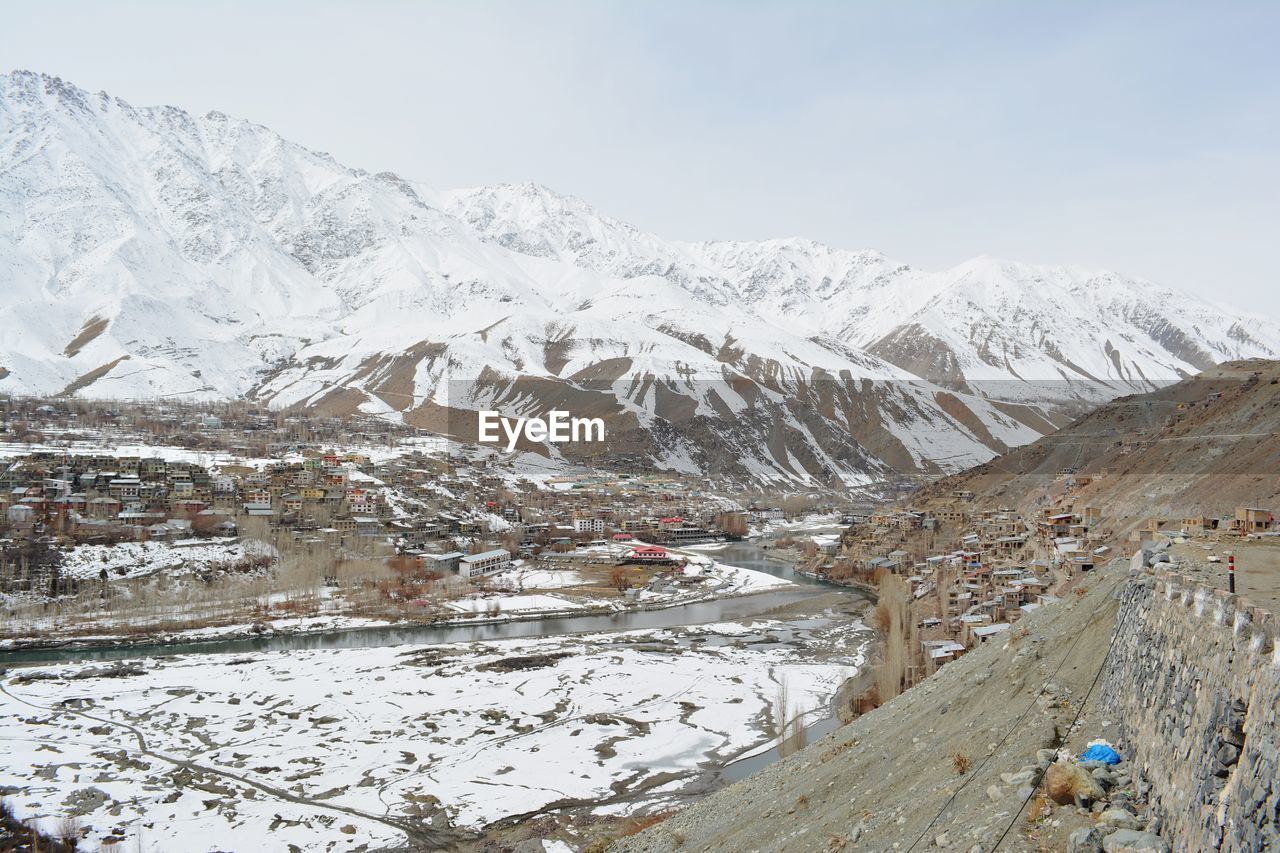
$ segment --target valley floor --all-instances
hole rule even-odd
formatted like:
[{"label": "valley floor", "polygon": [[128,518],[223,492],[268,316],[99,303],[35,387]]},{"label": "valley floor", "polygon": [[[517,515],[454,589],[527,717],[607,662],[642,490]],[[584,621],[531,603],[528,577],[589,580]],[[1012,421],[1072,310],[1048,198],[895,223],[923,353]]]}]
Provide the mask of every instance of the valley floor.
[{"label": "valley floor", "polygon": [[[583,615],[669,607],[787,588],[791,582],[765,572],[729,565],[699,553],[687,552],[689,585],[660,584],[634,588],[626,597],[609,585],[609,574],[623,546],[609,546],[592,555],[586,548],[576,562],[545,560],[517,561],[512,570],[486,578],[482,591],[465,584],[449,594],[411,601],[371,600],[361,592],[307,583],[291,589],[267,569],[241,575],[229,573],[226,567],[270,547],[253,540],[238,542],[123,543],[111,546],[81,546],[68,553],[66,574],[86,580],[87,586],[78,596],[48,600],[41,595],[0,596],[0,601],[9,611],[0,630],[0,649],[65,645],[189,641],[282,633],[313,633],[354,628],[420,624],[475,624],[537,618],[557,614]],[[99,596],[97,575],[104,568],[110,576],[111,596]],[[207,584],[198,575],[209,571],[222,573],[215,584]],[[642,584],[650,573],[631,569]]]},{"label": "valley floor", "polygon": [[[484,643],[143,659],[107,665],[80,664],[10,670],[0,687],[0,736],[6,753],[0,784],[14,813],[59,833],[71,822],[88,848],[118,842],[124,850],[205,850],[213,837],[221,849],[354,850],[412,840],[427,847],[473,836],[476,829],[516,816],[583,807],[605,814],[645,813],[679,801],[682,787],[735,756],[775,744],[778,716],[812,721],[828,715],[834,691],[861,668],[869,632],[843,617],[701,627]],[[576,847],[589,839],[568,835]]]}]

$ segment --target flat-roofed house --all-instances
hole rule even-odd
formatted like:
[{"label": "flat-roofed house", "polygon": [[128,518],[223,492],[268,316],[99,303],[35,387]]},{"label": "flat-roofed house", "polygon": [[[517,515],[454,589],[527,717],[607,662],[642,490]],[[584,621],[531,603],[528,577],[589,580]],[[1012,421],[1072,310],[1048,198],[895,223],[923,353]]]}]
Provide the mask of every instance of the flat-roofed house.
[{"label": "flat-roofed house", "polygon": [[464,556],[459,559],[458,573],[461,577],[469,579],[503,571],[511,566],[511,553],[505,549],[495,549],[488,551]]},{"label": "flat-roofed house", "polygon": [[1265,508],[1240,506],[1235,509],[1235,528],[1240,531],[1247,532],[1262,532],[1272,529],[1274,522],[1274,517],[1271,511]]}]

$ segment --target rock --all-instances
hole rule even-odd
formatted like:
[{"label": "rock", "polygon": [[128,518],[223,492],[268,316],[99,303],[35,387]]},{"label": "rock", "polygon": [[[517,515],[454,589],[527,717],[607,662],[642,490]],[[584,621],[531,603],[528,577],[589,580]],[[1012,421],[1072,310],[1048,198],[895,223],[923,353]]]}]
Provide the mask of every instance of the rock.
[{"label": "rock", "polygon": [[999,802],[1005,797],[1002,790],[999,786],[992,784],[986,790],[987,795],[992,802]]},{"label": "rock", "polygon": [[1036,755],[1037,766],[1042,770],[1047,769],[1056,759],[1056,753],[1054,749],[1046,748],[1037,750]]},{"label": "rock", "polygon": [[74,817],[86,815],[96,810],[106,803],[111,801],[111,797],[104,791],[96,787],[89,787],[79,789],[71,793],[64,799],[63,804],[69,808],[70,814]]},{"label": "rock", "polygon": [[1120,829],[1103,838],[1103,850],[1107,853],[1171,853],[1170,845],[1154,833],[1125,829]]},{"label": "rock", "polygon": [[546,847],[541,839],[535,838],[529,838],[522,841],[515,845],[512,849],[512,853],[545,853]]},{"label": "rock", "polygon": [[1033,766],[1026,767],[1015,773],[1011,773],[1001,774],[1002,781],[1010,785],[1017,787],[1029,784],[1033,784],[1039,779],[1040,771],[1038,767]]},{"label": "rock", "polygon": [[1144,823],[1132,813],[1122,808],[1109,808],[1100,815],[1099,822],[1113,826],[1119,829],[1139,830],[1144,827]]},{"label": "rock", "polygon": [[1075,831],[1069,836],[1067,853],[1099,853],[1103,852],[1102,835],[1093,827],[1084,827]]},{"label": "rock", "polygon": [[936,846],[941,849],[945,849],[949,846],[950,842],[948,835],[945,832],[935,837],[934,841]]},{"label": "rock", "polygon": [[1105,789],[1109,789],[1115,786],[1115,778],[1107,767],[1101,766],[1092,770],[1091,774]]},{"label": "rock", "polygon": [[1110,807],[1115,808],[1122,809],[1136,815],[1137,811],[1133,806],[1128,796],[1122,793],[1113,796],[1110,801]]},{"label": "rock", "polygon": [[1097,780],[1078,764],[1074,762],[1058,761],[1049,767],[1045,776],[1045,788],[1048,795],[1054,802],[1060,805],[1077,804],[1084,805],[1103,798],[1105,793]]},{"label": "rock", "polygon": [[1216,759],[1223,765],[1227,767],[1233,766],[1237,762],[1240,752],[1239,748],[1234,745],[1225,742],[1216,752]]}]

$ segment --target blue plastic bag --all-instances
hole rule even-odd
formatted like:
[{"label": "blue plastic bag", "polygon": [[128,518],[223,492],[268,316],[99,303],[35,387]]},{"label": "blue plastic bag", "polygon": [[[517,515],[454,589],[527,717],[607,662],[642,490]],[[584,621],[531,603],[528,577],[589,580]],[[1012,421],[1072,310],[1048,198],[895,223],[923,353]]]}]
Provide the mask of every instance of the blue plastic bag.
[{"label": "blue plastic bag", "polygon": [[1111,766],[1121,761],[1120,755],[1111,747],[1101,744],[1096,744],[1091,746],[1079,756],[1081,761],[1100,761]]}]

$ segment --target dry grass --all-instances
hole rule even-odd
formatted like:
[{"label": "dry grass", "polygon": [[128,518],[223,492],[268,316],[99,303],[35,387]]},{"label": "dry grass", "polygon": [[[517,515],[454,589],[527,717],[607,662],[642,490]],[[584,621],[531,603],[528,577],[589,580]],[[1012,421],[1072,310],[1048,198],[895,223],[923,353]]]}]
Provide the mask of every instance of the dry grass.
[{"label": "dry grass", "polygon": [[881,575],[878,586],[879,595],[873,618],[884,639],[881,658],[875,672],[875,686],[880,703],[889,701],[910,686],[907,682],[907,674],[913,660],[916,643],[914,622],[910,612],[911,593],[909,585],[902,577],[886,572]]},{"label": "dry grass", "polygon": [[1042,789],[1031,800],[1027,817],[1028,823],[1035,823],[1044,818],[1051,816],[1053,811],[1053,806],[1051,801]]},{"label": "dry grass", "polygon": [[275,618],[342,614],[392,620],[430,617],[442,603],[464,591],[458,580],[420,571],[411,574],[400,571],[385,557],[339,555],[321,545],[297,542],[286,536],[270,536],[269,543],[278,550],[278,559],[254,555],[191,573],[160,572],[144,577],[116,579],[105,585],[95,581],[82,583],[77,592],[50,600],[31,600],[10,606],[0,637],[116,635],[129,638],[268,621]]},{"label": "dry grass", "polygon": [[65,816],[58,821],[57,834],[58,840],[68,849],[75,850],[78,844],[80,835],[80,829],[78,820],[75,817]]},{"label": "dry grass", "polygon": [[621,826],[615,834],[616,838],[631,836],[639,833],[666,820],[677,813],[673,809],[648,815],[632,817],[627,819]]},{"label": "dry grass", "polygon": [[882,704],[878,690],[873,684],[865,690],[861,695],[851,698],[848,703],[851,721],[873,710]]},{"label": "dry grass", "polygon": [[[72,819],[68,818],[73,834],[72,838],[65,840],[40,833],[34,826],[34,821],[28,825],[18,820],[12,810],[8,798],[0,798],[0,852],[16,851],[44,851],[44,853],[73,853],[77,850],[78,832],[78,824]],[[65,827],[59,826],[60,831]]]},{"label": "dry grass", "polygon": [[971,769],[972,763],[968,755],[958,751],[952,754],[952,766],[957,775],[964,775]]}]

